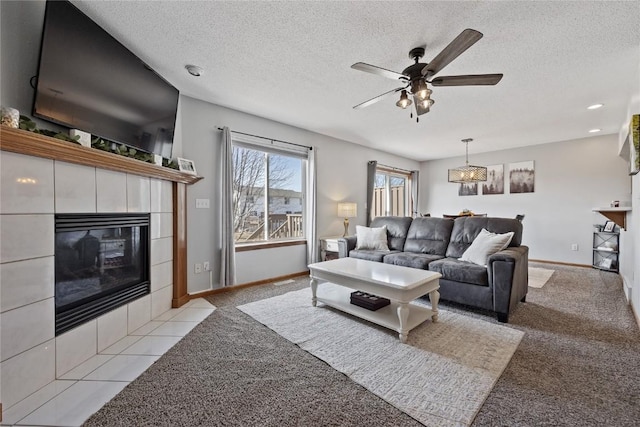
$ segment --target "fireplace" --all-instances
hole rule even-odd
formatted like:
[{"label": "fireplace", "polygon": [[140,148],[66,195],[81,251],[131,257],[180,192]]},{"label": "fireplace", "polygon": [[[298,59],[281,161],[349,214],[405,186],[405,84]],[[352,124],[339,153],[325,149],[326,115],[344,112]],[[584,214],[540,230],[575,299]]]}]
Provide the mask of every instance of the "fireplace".
[{"label": "fireplace", "polygon": [[150,218],[149,214],[59,214],[55,215],[55,336],[150,293],[149,268],[149,249],[150,241],[149,228]]}]

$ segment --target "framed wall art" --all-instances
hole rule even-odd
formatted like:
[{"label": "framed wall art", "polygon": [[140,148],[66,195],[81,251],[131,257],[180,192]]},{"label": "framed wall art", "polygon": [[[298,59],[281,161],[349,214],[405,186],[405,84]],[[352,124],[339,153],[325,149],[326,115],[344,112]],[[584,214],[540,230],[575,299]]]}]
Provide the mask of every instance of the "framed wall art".
[{"label": "framed wall art", "polygon": [[535,185],[535,178],[534,161],[526,161],[522,162],[514,163],[509,164],[509,180],[510,192],[511,194],[518,193],[530,193],[534,192]]},{"label": "framed wall art", "polygon": [[177,159],[178,161],[179,170],[182,172],[194,175],[196,175],[196,171],[194,162],[191,160],[178,157]]},{"label": "framed wall art", "polygon": [[632,115],[632,119],[630,125],[629,141],[630,151],[630,175],[636,175],[640,170],[640,114]]},{"label": "framed wall art", "polygon": [[458,194],[460,196],[467,196],[478,195],[478,185],[477,181],[472,183],[460,183]]},{"label": "framed wall art", "polygon": [[487,181],[482,183],[482,194],[485,195],[500,194],[504,194],[504,167],[503,163],[498,165],[491,165],[487,166]]}]

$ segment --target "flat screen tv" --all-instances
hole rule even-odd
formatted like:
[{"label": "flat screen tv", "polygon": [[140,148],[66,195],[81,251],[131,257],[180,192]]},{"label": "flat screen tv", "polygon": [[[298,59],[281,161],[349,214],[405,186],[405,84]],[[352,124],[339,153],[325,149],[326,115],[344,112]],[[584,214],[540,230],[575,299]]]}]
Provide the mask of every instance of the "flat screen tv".
[{"label": "flat screen tv", "polygon": [[78,129],[107,140],[123,144],[167,158],[171,158],[179,91],[156,73],[134,54],[68,1],[47,1],[33,111],[34,116],[71,128]]}]

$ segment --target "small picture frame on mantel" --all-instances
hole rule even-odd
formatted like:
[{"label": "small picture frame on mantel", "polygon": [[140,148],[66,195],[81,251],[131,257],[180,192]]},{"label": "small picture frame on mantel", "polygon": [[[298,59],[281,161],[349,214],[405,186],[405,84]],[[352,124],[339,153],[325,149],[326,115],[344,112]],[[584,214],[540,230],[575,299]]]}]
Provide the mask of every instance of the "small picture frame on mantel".
[{"label": "small picture frame on mantel", "polygon": [[615,223],[612,221],[606,221],[606,222],[603,229],[604,232],[614,232],[615,228]]},{"label": "small picture frame on mantel", "polygon": [[193,175],[196,175],[196,171],[194,162],[191,160],[178,157],[177,159],[178,161],[179,170],[182,172]]}]

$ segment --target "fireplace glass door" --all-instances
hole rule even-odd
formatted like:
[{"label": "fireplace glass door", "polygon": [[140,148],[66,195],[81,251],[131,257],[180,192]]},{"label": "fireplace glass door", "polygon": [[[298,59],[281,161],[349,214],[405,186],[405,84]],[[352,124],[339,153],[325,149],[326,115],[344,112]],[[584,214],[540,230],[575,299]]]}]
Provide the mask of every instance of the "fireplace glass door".
[{"label": "fireplace glass door", "polygon": [[56,335],[149,293],[149,214],[66,214],[56,216],[55,253],[55,289]]}]

